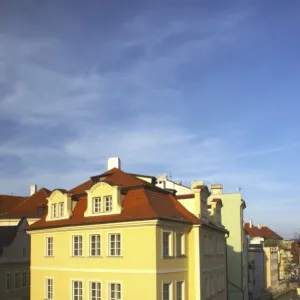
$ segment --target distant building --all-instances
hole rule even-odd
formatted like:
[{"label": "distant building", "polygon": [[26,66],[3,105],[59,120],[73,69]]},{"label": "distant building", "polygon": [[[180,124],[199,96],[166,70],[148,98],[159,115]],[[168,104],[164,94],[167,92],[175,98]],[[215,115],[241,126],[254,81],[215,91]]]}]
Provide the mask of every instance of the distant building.
[{"label": "distant building", "polygon": [[[261,278],[263,273],[264,275],[264,290],[274,293],[278,292],[286,287],[284,285],[280,285],[280,274],[279,269],[280,257],[279,246],[283,238],[275,232],[268,227],[262,225],[254,226],[251,219],[250,222],[245,224],[245,228],[251,238],[250,243],[250,247],[249,251],[252,252],[252,257],[254,261],[254,267],[260,270],[260,275],[257,274],[258,278]],[[264,252],[264,272],[263,272],[261,267],[262,260],[259,253],[253,256],[253,249],[257,249],[262,248]],[[261,285],[262,281],[260,280],[254,288],[255,292],[258,293],[262,292]]]}]

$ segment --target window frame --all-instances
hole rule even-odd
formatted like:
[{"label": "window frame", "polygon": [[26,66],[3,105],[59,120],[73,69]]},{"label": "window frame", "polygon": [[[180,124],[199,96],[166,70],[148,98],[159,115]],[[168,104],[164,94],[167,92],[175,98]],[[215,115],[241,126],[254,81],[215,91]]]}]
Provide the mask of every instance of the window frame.
[{"label": "window frame", "polygon": [[51,217],[53,218],[57,218],[57,203],[53,203],[52,205],[51,203]]},{"label": "window frame", "polygon": [[[14,290],[18,290],[21,289],[21,272],[19,271],[15,271],[14,274]],[[18,281],[17,278],[17,274],[18,276]],[[18,287],[17,285],[18,282]]]},{"label": "window frame", "polygon": [[64,202],[59,202],[58,205],[58,217],[64,217]]},{"label": "window frame", "polygon": [[[21,284],[22,288],[24,288],[28,287],[28,271],[22,271],[22,274],[21,279],[22,277]],[[25,285],[24,283],[25,281]]]},{"label": "window frame", "polygon": [[[172,283],[172,281],[163,281],[162,284],[162,300],[170,300],[174,299],[171,297],[173,296],[172,293],[173,288]],[[165,285],[168,285],[168,298],[165,298],[165,291],[164,289]]]},{"label": "window frame", "polygon": [[[113,204],[112,195],[107,195],[103,197],[104,201],[103,202],[103,210],[105,213],[109,213],[113,211]],[[111,208],[109,209],[111,210],[107,210],[107,207]],[[111,205],[107,206],[107,204],[108,203]]]},{"label": "window frame", "polygon": [[[84,281],[81,279],[72,279],[71,282],[71,296],[72,298],[70,299],[75,300],[83,300],[84,298]],[[74,282],[81,283],[81,295],[81,299],[79,298],[79,299],[77,298],[75,299],[74,287],[74,283],[76,283]],[[80,295],[75,295],[77,296],[75,297],[80,297]]]},{"label": "window frame", "polygon": [[[54,257],[54,240],[53,236],[50,236],[46,237],[45,257]],[[53,241],[51,243],[51,249],[49,248],[49,244],[48,242],[49,240]],[[49,254],[49,251],[50,250],[51,250],[50,253],[52,254]]]},{"label": "window frame", "polygon": [[[97,214],[103,212],[103,202],[101,197],[100,196],[98,197],[93,197],[92,200],[92,212],[93,214]],[[95,206],[95,201],[98,200],[99,200],[98,211],[95,210],[96,204]]]},{"label": "window frame", "polygon": [[[185,293],[184,280],[180,280],[176,281],[176,300],[183,300],[186,298],[184,297]],[[178,284],[181,284],[181,293],[180,297],[178,297]]]},{"label": "window frame", "polygon": [[[176,256],[177,257],[181,257],[185,256],[185,234],[180,232],[176,232],[175,239]],[[178,253],[178,249],[179,247],[177,246],[180,246],[180,253]],[[178,245],[178,241],[180,241],[180,245]]]},{"label": "window frame", "polygon": [[[163,258],[172,257],[173,253],[173,246],[172,248],[173,242],[172,235],[172,231],[168,230],[163,230],[162,233],[162,241],[161,239],[162,247],[162,256]],[[165,252],[165,241],[164,239],[166,233],[168,236],[168,252],[166,256]]]},{"label": "window frame", "polygon": [[[107,299],[110,300],[122,300],[123,296],[123,294],[122,283],[118,281],[109,281],[108,284],[108,290],[107,288],[108,295]],[[112,298],[111,295],[111,286],[114,285],[120,285],[120,290],[121,291],[117,291],[117,293],[119,292],[120,294],[120,298],[116,297]]]},{"label": "window frame", "polygon": [[[45,280],[44,292],[45,300],[53,300],[54,298],[54,281],[53,277],[46,277]],[[50,292],[51,296],[49,297],[48,298],[49,294],[49,282],[51,282],[51,286],[50,284],[51,290]]]},{"label": "window frame", "polygon": [[[14,279],[13,272],[6,272],[6,283],[5,281],[6,291],[9,292],[10,292],[14,290]],[[10,284],[10,290],[8,287]]]},{"label": "window frame", "polygon": [[[121,257],[122,255],[122,236],[120,232],[115,232],[117,233],[109,233],[108,236],[108,256],[111,257]],[[114,250],[116,251],[115,254],[112,254],[112,250],[113,250],[111,246],[112,241],[111,238],[113,236],[118,236],[120,237],[119,244],[120,242],[120,246],[119,249],[116,246]],[[119,251],[119,255],[117,255],[117,250],[119,250]],[[117,243],[117,240],[114,240],[115,244]]]},{"label": "window frame", "polygon": [[[92,257],[100,257],[101,255],[101,234],[90,234],[89,237],[89,256]],[[99,248],[98,250],[96,246],[95,249],[95,253],[93,256],[92,251],[93,251],[92,244],[92,237],[97,237],[99,236]],[[99,254],[96,254],[96,251],[99,250]],[[97,241],[95,241],[95,245],[97,245]]]},{"label": "window frame", "polygon": [[[90,300],[102,300],[102,282],[99,280],[90,280],[88,281],[89,289],[89,295],[88,299]],[[92,285],[93,283],[100,284],[100,295],[98,299],[97,298],[97,297],[96,295],[96,299],[93,299],[92,292]]]},{"label": "window frame", "polygon": [[[84,243],[83,239],[83,235],[78,234],[76,235],[72,235],[72,257],[83,257],[83,243]],[[75,240],[76,236],[77,238],[81,238],[81,242],[80,243],[78,239],[78,246],[81,245],[81,246],[80,250],[79,248],[77,249],[78,253],[76,256],[75,253]],[[79,254],[79,252],[81,252],[80,255]]]}]

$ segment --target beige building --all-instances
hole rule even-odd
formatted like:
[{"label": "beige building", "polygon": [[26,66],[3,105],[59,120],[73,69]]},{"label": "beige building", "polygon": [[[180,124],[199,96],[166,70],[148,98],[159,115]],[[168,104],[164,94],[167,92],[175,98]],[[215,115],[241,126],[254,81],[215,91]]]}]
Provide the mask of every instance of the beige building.
[{"label": "beige building", "polygon": [[25,218],[20,220],[18,225],[10,226],[1,226],[0,229],[0,300],[29,300],[29,287],[30,283],[29,281],[30,277],[29,273],[30,267],[30,237],[25,233],[25,229],[29,226]]},{"label": "beige building", "polygon": [[279,280],[279,257],[278,255],[279,251],[278,247],[264,247],[265,259],[265,266],[266,282],[266,286],[267,290],[274,291],[278,290]]}]

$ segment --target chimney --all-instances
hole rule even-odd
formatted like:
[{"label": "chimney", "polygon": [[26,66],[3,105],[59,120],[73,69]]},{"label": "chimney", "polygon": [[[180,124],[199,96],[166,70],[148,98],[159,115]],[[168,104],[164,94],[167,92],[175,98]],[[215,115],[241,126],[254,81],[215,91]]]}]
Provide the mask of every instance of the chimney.
[{"label": "chimney", "polygon": [[198,186],[204,186],[204,181],[203,180],[200,180],[196,181],[192,181],[191,184],[191,189],[193,189],[197,187]]},{"label": "chimney", "polygon": [[264,226],[261,224],[259,224],[258,227],[260,229]]},{"label": "chimney", "polygon": [[30,187],[30,196],[31,196],[36,193],[37,189],[37,185],[36,184],[32,184]]},{"label": "chimney", "polygon": [[252,223],[252,219],[250,219],[249,222],[249,226],[251,229],[253,224]]},{"label": "chimney", "polygon": [[120,158],[116,157],[112,157],[108,159],[108,170],[110,170],[114,168],[121,169],[121,163]]},{"label": "chimney", "polygon": [[210,186],[211,194],[214,195],[218,195],[223,194],[223,185],[221,184],[211,184]]}]

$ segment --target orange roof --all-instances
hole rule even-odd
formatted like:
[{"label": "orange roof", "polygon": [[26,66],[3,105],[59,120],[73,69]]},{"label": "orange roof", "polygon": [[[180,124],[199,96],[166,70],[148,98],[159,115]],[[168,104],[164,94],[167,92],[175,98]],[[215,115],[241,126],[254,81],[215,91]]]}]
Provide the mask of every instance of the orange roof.
[{"label": "orange roof", "polygon": [[45,212],[46,211],[39,210],[37,209],[43,205],[46,206],[47,202],[46,198],[52,193],[50,191],[44,188],[39,189],[36,193],[29,197],[24,197],[23,201],[8,211],[4,214],[4,217],[36,217],[40,218]]},{"label": "orange roof", "polygon": [[244,227],[248,234],[252,237],[262,237],[266,239],[284,239],[268,227],[267,226],[263,226],[260,228],[253,225],[251,228],[249,223],[245,223]]},{"label": "orange roof", "polygon": [[265,238],[268,239],[279,239],[283,240],[283,238],[275,232],[268,227],[267,226],[263,226],[262,225],[261,230],[263,233]]},{"label": "orange roof", "polygon": [[248,234],[252,237],[264,237],[264,236],[260,229],[257,227],[253,225],[252,226],[251,228],[249,223],[245,223],[244,226],[244,227]]},{"label": "orange roof", "polygon": [[0,195],[0,215],[1,215],[7,212],[18,205],[19,204],[26,199],[27,199],[27,197],[19,196],[4,195]]},{"label": "orange roof", "polygon": [[[138,221],[142,220],[161,219],[175,221],[190,224],[202,224],[215,229],[223,231],[223,230],[207,222],[202,221],[181,205],[172,194],[145,181],[135,177],[118,169],[115,168],[97,176],[91,177],[91,180],[85,182],[69,191],[71,193],[77,193],[77,197],[73,195],[73,200],[77,202],[72,215],[69,219],[50,221],[46,221],[46,214],[39,220],[30,226],[28,230],[34,230],[52,227],[73,226],[80,225],[97,224],[115,222]],[[87,196],[85,192],[88,189],[99,180],[107,183],[111,185],[117,185],[122,187],[121,190],[125,196],[122,205],[123,209],[120,214],[88,217],[84,217],[84,213],[87,208]]]}]

